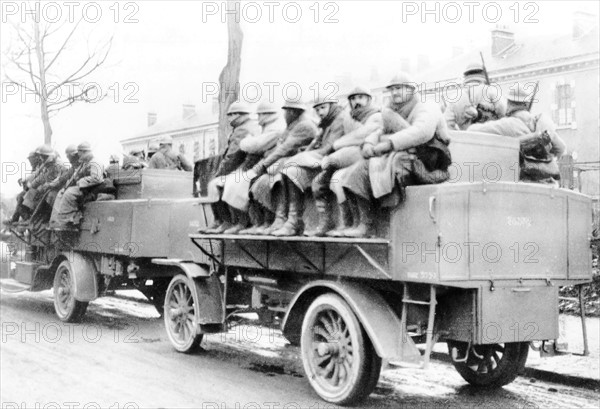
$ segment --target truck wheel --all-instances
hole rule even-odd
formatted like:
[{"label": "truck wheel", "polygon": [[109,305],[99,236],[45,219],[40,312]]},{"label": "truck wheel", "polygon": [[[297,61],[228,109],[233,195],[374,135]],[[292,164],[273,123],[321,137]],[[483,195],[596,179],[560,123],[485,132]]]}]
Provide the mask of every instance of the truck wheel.
[{"label": "truck wheel", "polygon": [[53,285],[54,289],[54,303],[55,311],[60,320],[64,322],[77,322],[82,318],[86,311],[89,303],[76,300],[74,296],[75,291],[74,286],[73,273],[71,265],[67,260],[60,263],[56,271]]},{"label": "truck wheel", "polygon": [[165,297],[164,316],[165,325],[167,334],[171,343],[176,350],[183,353],[189,353],[197,350],[202,340],[203,334],[197,334],[198,326],[198,318],[195,313],[195,307],[198,302],[198,295],[194,281],[183,274],[179,274],[172,279],[167,289]]},{"label": "truck wheel", "polygon": [[[528,355],[529,345],[527,342],[515,342],[502,344],[480,345],[472,346],[469,352],[469,356],[466,362],[452,362],[459,373],[466,381],[475,386],[486,387],[500,387],[509,384],[517,377],[519,373],[524,367]],[[452,350],[456,347],[456,353],[459,358],[463,358],[466,354],[467,344],[462,342],[448,341],[448,347],[449,351],[452,355]]]},{"label": "truck wheel", "polygon": [[313,388],[322,399],[335,404],[344,405],[359,401],[369,395],[375,387],[378,379],[381,367],[381,360],[377,355],[369,339],[354,313],[345,301],[339,296],[335,294],[324,294],[315,299],[308,309],[303,320],[300,343],[304,369],[308,380]]}]

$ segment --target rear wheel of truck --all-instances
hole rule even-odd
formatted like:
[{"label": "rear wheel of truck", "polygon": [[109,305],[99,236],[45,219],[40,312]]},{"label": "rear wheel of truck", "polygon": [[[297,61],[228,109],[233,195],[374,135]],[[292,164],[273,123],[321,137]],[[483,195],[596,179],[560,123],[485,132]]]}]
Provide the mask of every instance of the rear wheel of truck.
[{"label": "rear wheel of truck", "polygon": [[179,274],[172,279],[167,289],[165,297],[164,314],[164,320],[167,334],[171,343],[176,350],[183,353],[189,353],[198,349],[204,335],[198,333],[198,318],[195,312],[195,308],[199,301],[194,281],[183,274]]},{"label": "rear wheel of truck", "polygon": [[[528,341],[502,344],[480,345],[471,346],[468,352],[468,359],[464,362],[453,362],[456,369],[463,378],[472,385],[482,387],[501,387],[510,383],[514,380],[523,369],[528,355],[529,345]],[[449,341],[448,348],[451,355],[455,349],[454,355],[460,359],[467,356],[467,344],[463,342]]]},{"label": "rear wheel of truck", "polygon": [[306,375],[312,387],[322,399],[335,404],[344,405],[354,403],[363,399],[370,394],[376,385],[381,368],[381,360],[375,351],[369,339],[354,313],[347,303],[339,296],[335,294],[324,294],[315,299],[308,309],[303,320],[300,343],[303,364]]},{"label": "rear wheel of truck", "polygon": [[69,261],[65,260],[59,264],[55,274],[54,283],[54,305],[56,313],[60,320],[64,322],[77,322],[82,318],[86,311],[89,303],[76,300],[75,295],[74,281],[72,267]]}]

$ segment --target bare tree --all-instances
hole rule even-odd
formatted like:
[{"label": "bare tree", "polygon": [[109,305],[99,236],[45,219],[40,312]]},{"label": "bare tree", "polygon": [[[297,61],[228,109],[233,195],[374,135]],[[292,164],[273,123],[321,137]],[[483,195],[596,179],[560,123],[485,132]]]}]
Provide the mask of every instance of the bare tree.
[{"label": "bare tree", "polygon": [[226,113],[231,103],[237,100],[239,95],[239,81],[241,66],[241,57],[243,38],[243,33],[240,26],[239,19],[229,13],[227,16],[228,40],[228,55],[227,62],[219,77],[220,90],[219,97],[219,133],[218,137],[219,145],[219,151],[225,148],[230,127],[227,120]]},{"label": "bare tree", "polygon": [[[5,69],[6,81],[35,96],[40,105],[41,117],[44,128],[44,142],[51,145],[52,129],[50,119],[60,111],[78,101],[97,102],[107,94],[102,95],[95,83],[82,86],[83,80],[104,64],[112,46],[112,37],[103,44],[98,44],[93,48],[88,47],[80,59],[70,47],[74,36],[80,26],[81,19],[71,26],[67,26],[66,22],[60,23],[41,22],[39,18],[31,18],[26,23],[12,24],[14,37],[9,48],[5,53],[7,63]],[[90,99],[89,94],[95,95]]]}]

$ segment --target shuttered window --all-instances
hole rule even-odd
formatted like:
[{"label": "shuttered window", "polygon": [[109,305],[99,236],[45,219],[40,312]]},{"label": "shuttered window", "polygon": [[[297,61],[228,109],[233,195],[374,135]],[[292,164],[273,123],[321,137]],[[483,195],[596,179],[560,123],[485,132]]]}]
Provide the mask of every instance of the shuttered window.
[{"label": "shuttered window", "polygon": [[554,86],[554,104],[552,104],[553,121],[560,127],[564,127],[568,126],[572,128],[576,128],[575,106],[576,108],[575,95],[575,86],[574,81],[567,82],[565,81],[561,81]]}]

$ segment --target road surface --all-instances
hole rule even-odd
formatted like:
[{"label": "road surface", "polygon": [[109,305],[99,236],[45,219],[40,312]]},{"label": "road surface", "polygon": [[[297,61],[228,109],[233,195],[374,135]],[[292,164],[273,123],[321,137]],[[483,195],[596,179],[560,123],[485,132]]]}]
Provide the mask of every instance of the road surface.
[{"label": "road surface", "polygon": [[[249,326],[237,326],[227,335],[212,335],[203,341],[203,350],[193,355],[183,355],[172,350],[164,331],[162,320],[151,305],[126,297],[106,297],[91,303],[83,322],[79,324],[65,324],[58,321],[53,312],[52,295],[49,291],[41,293],[0,294],[1,339],[0,352],[0,399],[3,408],[106,408],[138,408],[163,407],[220,409],[225,408],[330,408],[334,406],[320,400],[305,381],[297,348],[289,346],[277,331]],[[469,386],[448,363],[434,361],[427,370],[391,367],[384,369],[376,390],[361,406],[365,408],[397,408],[401,407],[436,408],[519,408],[598,407],[598,392],[586,389],[570,387],[522,378],[499,390],[482,391]]]}]

